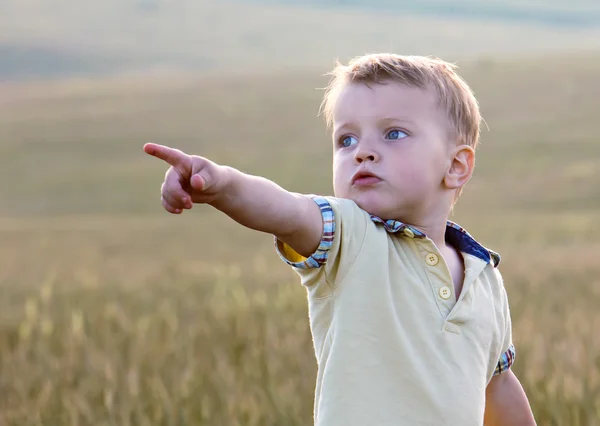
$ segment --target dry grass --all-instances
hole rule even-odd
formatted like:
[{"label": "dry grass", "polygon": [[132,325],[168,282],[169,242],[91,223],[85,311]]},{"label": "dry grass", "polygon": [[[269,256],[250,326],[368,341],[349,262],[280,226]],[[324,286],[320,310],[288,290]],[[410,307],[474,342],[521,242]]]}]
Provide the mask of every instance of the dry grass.
[{"label": "dry grass", "polygon": [[[315,117],[324,80],[300,74],[207,81],[183,77],[173,81],[81,83],[78,87],[12,87],[0,108],[0,168],[3,172],[0,213],[0,425],[307,425],[311,421],[315,366],[307,318],[305,294],[292,272],[275,257],[270,237],[245,230],[205,207],[180,217],[169,217],[161,210],[157,195],[164,167],[141,154],[141,145],[148,140],[164,142],[273,179],[291,190],[330,193],[330,148],[322,123]],[[463,70],[479,96],[490,132],[484,132],[476,173],[453,218],[503,256],[502,268],[511,300],[517,359],[514,368],[525,386],[540,425],[600,425],[600,279],[600,185],[598,159],[600,145],[597,113],[599,58],[573,58],[567,63],[564,57],[521,64],[472,63]]]}]

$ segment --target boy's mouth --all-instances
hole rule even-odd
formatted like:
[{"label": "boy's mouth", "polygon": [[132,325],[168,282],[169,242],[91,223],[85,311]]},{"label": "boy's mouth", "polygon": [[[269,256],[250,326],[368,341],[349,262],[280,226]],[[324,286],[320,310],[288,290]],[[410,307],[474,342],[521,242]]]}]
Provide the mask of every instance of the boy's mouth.
[{"label": "boy's mouth", "polygon": [[374,185],[383,180],[376,175],[367,171],[357,171],[353,176],[351,181],[352,185],[361,187]]}]

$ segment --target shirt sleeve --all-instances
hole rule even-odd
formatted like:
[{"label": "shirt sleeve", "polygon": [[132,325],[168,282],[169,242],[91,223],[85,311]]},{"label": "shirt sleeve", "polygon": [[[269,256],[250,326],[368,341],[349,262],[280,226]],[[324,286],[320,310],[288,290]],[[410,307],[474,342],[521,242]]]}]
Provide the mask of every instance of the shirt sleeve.
[{"label": "shirt sleeve", "polygon": [[512,325],[508,301],[508,297],[505,289],[503,285],[503,310],[505,321],[505,330],[503,342],[502,351],[493,374],[493,376],[499,375],[509,370],[513,364],[516,356],[516,351],[512,339]]},{"label": "shirt sleeve", "polygon": [[494,376],[499,375],[508,370],[509,370],[512,365],[515,358],[516,352],[513,344],[511,343],[509,347],[506,352],[501,355],[494,372]]},{"label": "shirt sleeve", "polygon": [[321,239],[318,247],[312,255],[306,258],[296,252],[286,244],[275,238],[276,250],[279,256],[284,262],[293,267],[299,269],[304,269],[319,268],[326,263],[331,249],[335,234],[336,226],[336,216],[330,203],[325,197],[312,197],[313,201],[318,205],[321,212],[323,227]]},{"label": "shirt sleeve", "polygon": [[314,286],[323,287],[325,291],[317,293],[323,296],[328,292],[332,292],[343,278],[358,255],[365,237],[368,224],[370,222],[369,215],[350,200],[332,197],[312,196],[313,201],[318,205],[321,212],[323,227],[320,243],[314,253],[307,258],[298,253],[285,243],[275,238],[275,249],[281,260],[290,266],[300,275],[303,285],[310,287]]}]

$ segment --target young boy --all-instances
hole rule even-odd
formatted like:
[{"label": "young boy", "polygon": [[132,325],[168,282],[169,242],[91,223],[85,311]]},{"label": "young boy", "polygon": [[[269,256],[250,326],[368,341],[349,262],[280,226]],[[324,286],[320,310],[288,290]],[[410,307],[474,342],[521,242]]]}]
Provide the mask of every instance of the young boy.
[{"label": "young boy", "polygon": [[362,56],[335,68],[322,107],[333,134],[334,198],[290,193],[274,183],[168,147],[147,143],[145,152],[171,164],[162,187],[162,205],[176,215],[198,203],[210,204],[246,227],[275,235],[277,253],[299,274],[308,294],[310,322],[318,368],[314,412],[315,424],[322,426],[383,425],[429,426],[532,425],[536,424],[520,383],[510,369],[515,356],[507,297],[498,266],[500,258],[447,218],[459,194],[473,173],[475,149],[479,141],[479,107],[469,87],[455,72],[453,66],[441,60],[388,54]]}]

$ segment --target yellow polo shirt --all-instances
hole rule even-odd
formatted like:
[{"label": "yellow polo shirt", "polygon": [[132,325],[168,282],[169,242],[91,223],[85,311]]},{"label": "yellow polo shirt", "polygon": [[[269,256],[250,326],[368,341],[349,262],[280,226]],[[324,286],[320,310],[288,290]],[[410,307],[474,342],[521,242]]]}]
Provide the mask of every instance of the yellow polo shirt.
[{"label": "yellow polo shirt", "polygon": [[463,254],[465,265],[465,276],[462,291],[457,301],[448,267],[434,243],[417,229],[397,221],[380,219],[362,210],[352,200],[313,196],[323,215],[323,236],[317,251],[308,258],[302,257],[280,241],[275,240],[278,253],[299,274],[308,294],[309,316],[318,368],[314,408],[315,426],[481,426],[483,422],[486,387],[492,377],[509,369],[515,357],[511,340],[511,322],[506,292],[498,268],[499,256],[483,247],[458,225],[448,222],[446,239]]}]

